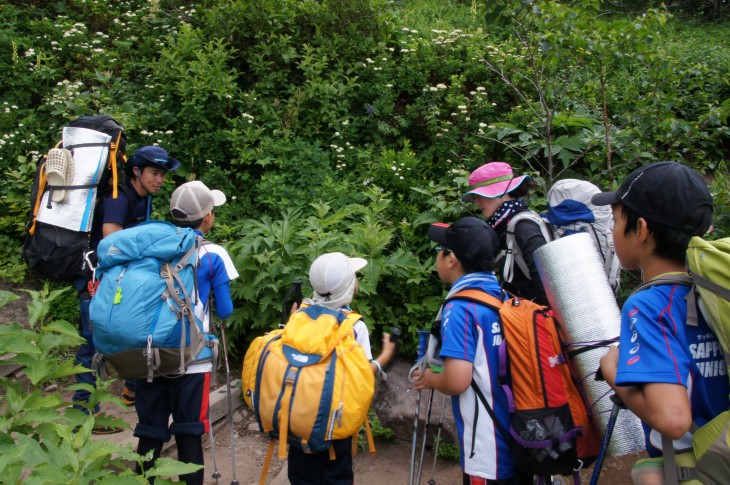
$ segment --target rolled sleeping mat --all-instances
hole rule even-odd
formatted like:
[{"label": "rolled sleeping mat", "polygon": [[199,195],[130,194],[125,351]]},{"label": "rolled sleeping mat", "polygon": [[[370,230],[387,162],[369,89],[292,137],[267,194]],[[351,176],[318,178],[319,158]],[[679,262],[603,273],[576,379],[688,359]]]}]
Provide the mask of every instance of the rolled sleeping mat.
[{"label": "rolled sleeping mat", "polygon": [[[605,381],[595,381],[595,374],[600,365],[600,359],[609,350],[606,341],[617,338],[620,332],[621,315],[613,291],[608,282],[601,257],[589,233],[578,233],[558,239],[543,246],[535,252],[536,264],[550,304],[561,327],[562,333],[569,351],[584,350],[571,358],[572,363],[588,399],[592,405],[592,413],[601,432],[605,434],[613,404],[609,397],[613,392]],[[639,418],[625,408],[618,415],[607,451],[607,456],[618,456],[645,450],[644,435]]]},{"label": "rolled sleeping mat", "polygon": [[[74,127],[63,127],[63,147],[66,148],[81,144],[95,144],[97,145],[73,148],[73,174],[68,174],[66,185],[93,185],[99,183],[109,156],[109,143],[112,137],[104,133],[89,129]],[[96,201],[97,187],[90,188],[67,190],[63,203],[49,202],[50,192],[46,192],[43,196],[37,219],[42,222],[74,231],[85,232],[90,232],[92,227],[92,219]]]}]

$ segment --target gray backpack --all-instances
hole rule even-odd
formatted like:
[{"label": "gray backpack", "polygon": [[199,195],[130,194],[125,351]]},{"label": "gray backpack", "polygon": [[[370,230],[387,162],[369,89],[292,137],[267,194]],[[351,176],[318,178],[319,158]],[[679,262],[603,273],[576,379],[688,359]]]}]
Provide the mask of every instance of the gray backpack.
[{"label": "gray backpack", "polygon": [[574,179],[566,179],[556,182],[547,193],[548,210],[542,214],[552,227],[553,234],[555,239],[577,233],[584,232],[591,234],[595,245],[604,263],[604,269],[610,285],[616,294],[619,290],[620,280],[620,265],[613,244],[613,218],[610,206],[596,206],[591,202],[591,198],[602,191],[590,182]]}]

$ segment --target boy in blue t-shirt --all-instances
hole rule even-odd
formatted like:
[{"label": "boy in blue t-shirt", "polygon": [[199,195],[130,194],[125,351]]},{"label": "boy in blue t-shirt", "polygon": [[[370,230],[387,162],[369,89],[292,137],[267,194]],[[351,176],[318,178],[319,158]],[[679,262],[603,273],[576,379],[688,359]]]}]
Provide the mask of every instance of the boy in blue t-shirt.
[{"label": "boy in blue t-shirt", "polygon": [[[487,306],[456,299],[445,303],[439,314],[442,343],[439,356],[444,359],[443,373],[435,373],[430,369],[413,372],[415,390],[435,389],[452,397],[452,406],[458,434],[464,485],[502,485],[532,482],[530,477],[518,477],[513,465],[510,444],[501,433],[471,387],[472,379],[489,402],[503,429],[508,429],[510,422],[507,397],[499,383],[499,347],[502,340],[498,313]],[[437,243],[436,269],[441,280],[452,285],[448,297],[465,289],[476,289],[498,298],[502,295],[494,270],[499,249],[499,238],[486,222],[473,217],[465,217],[449,225],[439,223],[432,225],[428,232],[429,238]]]},{"label": "boy in blue t-shirt", "polygon": [[[154,449],[152,462],[159,457],[163,444],[175,435],[179,461],[203,465],[205,461],[200,437],[209,431],[208,411],[212,362],[192,362],[183,376],[172,378],[158,377],[149,382],[144,379],[138,380],[135,404],[139,420],[134,432],[139,441],[137,452],[143,455]],[[210,326],[209,300],[213,293],[216,314],[221,318],[227,318],[234,311],[228,283],[239,276],[225,249],[215,244],[207,243],[198,250],[197,285],[197,295],[194,313],[202,323],[204,332],[209,332]],[[211,190],[199,181],[192,181],[179,186],[172,195],[170,205],[173,220],[179,227],[191,227],[201,236],[211,229],[214,223],[214,208],[225,203],[226,196],[219,190]],[[203,484],[204,469],[179,477],[189,485]],[[173,420],[172,424],[168,424],[171,415]]]},{"label": "boy in blue t-shirt", "polygon": [[[611,348],[601,360],[601,373],[627,407],[642,420],[645,430],[647,451],[651,459],[638,461],[631,472],[635,484],[661,483],[664,470],[662,456],[662,436],[672,440],[679,463],[690,457],[692,444],[691,424],[702,426],[730,406],[728,377],[722,371],[725,367],[722,351],[717,338],[702,318],[697,326],[686,325],[688,286],[669,283],[650,286],[631,295],[623,305],[619,346]],[[659,162],[644,166],[631,173],[616,191],[594,195],[592,202],[597,205],[612,205],[615,224],[613,235],[616,253],[624,269],[641,269],[644,283],[669,274],[687,274],[685,255],[691,236],[703,236],[711,226],[713,211],[712,198],[704,181],[695,170],[674,162]]]}]

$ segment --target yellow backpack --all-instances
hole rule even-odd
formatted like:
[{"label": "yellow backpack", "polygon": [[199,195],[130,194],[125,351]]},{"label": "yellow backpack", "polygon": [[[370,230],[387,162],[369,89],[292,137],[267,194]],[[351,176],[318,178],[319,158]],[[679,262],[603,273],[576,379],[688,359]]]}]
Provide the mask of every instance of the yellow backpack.
[{"label": "yellow backpack", "polygon": [[[363,317],[353,312],[334,311],[318,305],[302,307],[292,315],[285,327],[256,338],[245,354],[242,376],[244,401],[253,410],[261,431],[272,437],[262,475],[263,484],[273,452],[275,438],[279,440],[279,459],[286,458],[286,443],[301,447],[305,452],[321,452],[329,449],[332,457],[331,441],[356,436],[363,425],[366,424],[370,453],[375,452],[366,416],[374,393],[375,378],[364,350],[355,339],[353,325]],[[353,454],[356,449],[356,440],[353,444]]]}]

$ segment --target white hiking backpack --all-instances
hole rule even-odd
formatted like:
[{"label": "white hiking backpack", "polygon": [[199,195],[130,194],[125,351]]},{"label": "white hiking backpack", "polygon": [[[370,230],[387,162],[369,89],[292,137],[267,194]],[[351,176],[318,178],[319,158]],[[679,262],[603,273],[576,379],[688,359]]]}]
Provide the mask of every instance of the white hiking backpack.
[{"label": "white hiking backpack", "polygon": [[572,179],[565,179],[554,183],[547,195],[548,210],[542,214],[552,227],[552,231],[555,239],[572,234],[583,232],[593,235],[594,243],[604,263],[604,269],[610,285],[616,294],[619,290],[620,278],[620,266],[613,244],[613,218],[610,206],[596,206],[591,201],[592,197],[601,191],[598,187],[587,181]]}]

